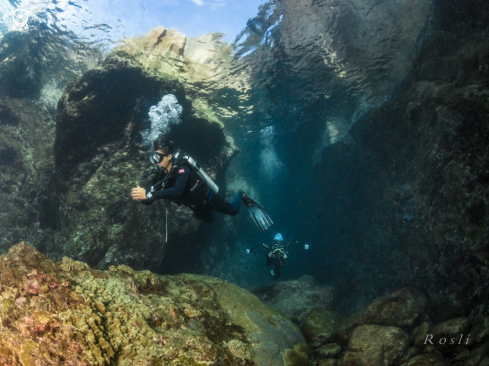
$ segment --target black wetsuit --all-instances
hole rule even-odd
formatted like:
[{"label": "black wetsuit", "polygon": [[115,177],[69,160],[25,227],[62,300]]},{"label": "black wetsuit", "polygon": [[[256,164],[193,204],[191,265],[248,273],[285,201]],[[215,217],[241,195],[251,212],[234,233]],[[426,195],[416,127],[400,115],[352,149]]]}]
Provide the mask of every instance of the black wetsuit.
[{"label": "black wetsuit", "polygon": [[[196,172],[186,165],[180,165],[170,171],[169,176],[165,184],[165,188],[152,193],[152,199],[142,200],[142,203],[148,205],[153,203],[157,199],[162,199],[180,204],[184,204],[192,210],[198,218],[207,223],[212,222],[214,210],[224,214],[233,216],[238,213],[241,203],[241,193],[237,194],[230,203],[214,193],[201,178]],[[153,184],[160,180],[166,175],[160,175],[154,178]],[[149,191],[145,192],[148,196]]]},{"label": "black wetsuit", "polygon": [[283,265],[286,261],[288,257],[288,253],[287,248],[284,247],[283,242],[274,239],[268,248],[268,252],[266,255],[266,266],[275,265],[274,276],[275,278],[279,278],[281,275],[281,269]]}]

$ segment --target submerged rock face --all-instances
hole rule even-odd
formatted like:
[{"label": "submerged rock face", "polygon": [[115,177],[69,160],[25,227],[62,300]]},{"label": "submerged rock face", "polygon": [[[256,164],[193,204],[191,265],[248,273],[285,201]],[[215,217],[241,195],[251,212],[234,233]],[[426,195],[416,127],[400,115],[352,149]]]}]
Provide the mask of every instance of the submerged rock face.
[{"label": "submerged rock face", "polygon": [[52,242],[53,232],[56,227],[54,173],[55,106],[68,82],[81,75],[101,54],[74,38],[70,46],[75,47],[76,51],[62,44],[62,37],[54,31],[41,27],[35,31],[25,32],[10,32],[0,39],[0,114],[0,233],[0,253],[4,253],[14,244],[24,240],[44,250],[48,242]]},{"label": "submerged rock face", "polygon": [[253,289],[252,292],[268,305],[285,315],[297,324],[302,324],[305,320],[312,309],[330,309],[334,298],[333,294],[334,290],[332,286],[322,286],[317,284],[314,279],[308,280],[308,276],[304,276],[297,280],[280,282],[274,285]]},{"label": "submerged rock face", "polygon": [[176,364],[184,366],[197,364],[291,366],[308,365],[309,351],[297,327],[264,304],[252,294],[220,279],[192,275],[158,276],[148,271],[137,272],[126,266],[113,267],[105,272],[92,270],[84,263],[65,258],[56,264],[24,242],[11,248],[8,254],[0,256],[1,275],[0,294],[0,361],[2,365],[65,364],[68,360],[75,365],[159,365]]},{"label": "submerged rock face", "polygon": [[26,99],[8,98],[0,101],[0,228],[2,234],[0,240],[0,253],[7,251],[14,243],[25,240],[44,248],[55,227],[54,215],[55,211],[52,202],[52,194],[54,170],[54,153],[53,148],[55,123],[53,117],[41,103]]},{"label": "submerged rock face", "polygon": [[[412,68],[392,98],[368,113],[351,128],[349,138],[322,151],[323,161],[316,166],[316,180],[321,183],[316,189],[313,203],[331,227],[318,232],[329,240],[342,242],[344,260],[339,260],[324,272],[344,271],[350,262],[350,281],[360,277],[364,283],[357,289],[347,290],[348,282],[341,286],[352,301],[357,301],[364,294],[367,298],[378,290],[393,289],[407,283],[424,290],[431,300],[432,311],[429,315],[438,321],[465,314],[476,305],[486,303],[488,257],[487,171],[489,164],[487,150],[489,133],[486,118],[489,108],[488,100],[489,68],[486,61],[489,50],[487,46],[487,4],[477,1],[435,2],[433,21],[421,44]],[[374,282],[364,280],[366,271]]]},{"label": "submerged rock face", "polygon": [[[170,59],[182,53],[178,50],[183,46],[182,35],[176,31],[168,32],[163,28],[158,28],[137,41],[131,41],[132,46],[144,49],[146,53],[127,53],[129,46],[122,47],[114,51],[99,65],[68,86],[58,105],[55,150],[56,172],[56,185],[59,193],[58,230],[57,237],[58,243],[64,242],[63,250],[66,255],[74,256],[100,268],[106,268],[111,264],[126,263],[139,268],[158,268],[165,255],[167,234],[172,242],[185,241],[184,237],[189,234],[194,235],[202,222],[193,218],[190,210],[182,206],[163,206],[161,200],[148,207],[133,201],[130,196],[131,188],[139,186],[149,189],[151,176],[148,154],[152,147],[143,145],[141,133],[149,128],[148,110],[166,95],[174,95],[182,108],[181,123],[172,125],[165,135],[179,149],[193,157],[213,179],[223,172],[231,159],[238,151],[231,138],[225,135],[220,124],[202,118],[192,102],[195,98],[187,93],[187,84],[183,84],[167,69],[164,57]],[[59,244],[49,248],[49,254],[59,255]],[[168,217],[168,233],[165,221]]]}]

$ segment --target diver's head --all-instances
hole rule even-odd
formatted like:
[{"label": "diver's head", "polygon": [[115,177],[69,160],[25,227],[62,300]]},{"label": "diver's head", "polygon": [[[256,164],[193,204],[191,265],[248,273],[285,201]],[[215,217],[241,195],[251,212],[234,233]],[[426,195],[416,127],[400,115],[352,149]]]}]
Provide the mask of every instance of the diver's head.
[{"label": "diver's head", "polygon": [[279,233],[277,233],[274,238],[274,240],[279,240],[277,241],[283,242],[283,238],[281,234]]},{"label": "diver's head", "polygon": [[158,138],[153,141],[154,153],[150,156],[150,160],[152,164],[156,167],[158,167],[167,172],[171,169],[172,165],[173,151],[173,146],[160,135]]}]

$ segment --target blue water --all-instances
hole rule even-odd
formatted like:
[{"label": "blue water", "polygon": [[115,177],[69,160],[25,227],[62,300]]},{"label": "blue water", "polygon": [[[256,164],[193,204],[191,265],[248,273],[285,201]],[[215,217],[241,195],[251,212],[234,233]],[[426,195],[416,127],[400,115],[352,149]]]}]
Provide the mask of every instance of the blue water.
[{"label": "blue water", "polygon": [[[231,162],[224,177],[219,178],[228,198],[233,196],[238,188],[244,188],[266,208],[274,222],[273,228],[262,234],[254,226],[244,208],[232,228],[221,217],[210,227],[203,229],[201,236],[215,238],[192,249],[198,238],[182,244],[186,249],[170,248],[167,252],[166,267],[159,268],[161,273],[187,271],[224,277],[246,287],[264,285],[274,281],[269,275],[262,255],[247,255],[245,250],[261,242],[268,243],[278,231],[286,239],[296,239],[302,244],[294,248],[282,276],[282,280],[295,279],[305,274],[313,275],[320,283],[340,285],[344,271],[358,283],[368,273],[368,269],[355,267],[363,254],[344,246],[352,234],[349,226],[331,228],[335,213],[327,210],[329,197],[337,193],[328,191],[328,183],[336,178],[325,175],[324,149],[350,139],[349,129],[370,110],[379,108],[392,97],[396,86],[410,70],[420,38],[429,22],[431,9],[430,1],[418,1],[413,3],[364,1],[336,2],[322,0],[311,3],[306,1],[263,2],[252,17],[241,25],[242,30],[231,44],[232,68],[223,80],[210,79],[192,86],[194,92],[207,98],[224,122],[224,129],[241,151]],[[29,96],[44,103],[51,114],[56,115],[56,103],[68,84],[93,67],[118,45],[123,37],[140,35],[144,27],[157,21],[143,2],[117,2],[115,11],[105,2],[95,9],[90,2],[39,2],[3,1],[0,6],[0,15],[5,19],[0,28],[5,41],[17,42],[21,50],[23,38],[13,29],[9,17],[15,9],[29,6],[30,16],[28,28],[20,31],[30,35],[43,35],[31,51],[41,64],[46,59],[75,68],[76,72],[53,71],[43,66],[41,82],[43,87],[41,95]],[[155,99],[163,101],[148,112],[149,128],[142,137],[148,146],[156,135],[152,128],[167,132],[179,122],[182,107],[174,102],[163,104],[165,95],[158,95]],[[0,163],[13,162],[14,154],[7,148],[1,147]],[[22,92],[1,89],[0,99],[22,97]],[[415,217],[411,200],[404,209],[404,219],[407,223]],[[243,78],[245,73],[247,85],[240,89],[230,87],[230,80]],[[233,242],[219,243],[222,231],[234,231]],[[345,187],[344,195],[353,182],[334,182]],[[121,17],[132,11],[134,17]],[[213,43],[225,46],[219,39]],[[360,202],[362,197],[350,197]],[[302,249],[307,242],[309,249]]]}]

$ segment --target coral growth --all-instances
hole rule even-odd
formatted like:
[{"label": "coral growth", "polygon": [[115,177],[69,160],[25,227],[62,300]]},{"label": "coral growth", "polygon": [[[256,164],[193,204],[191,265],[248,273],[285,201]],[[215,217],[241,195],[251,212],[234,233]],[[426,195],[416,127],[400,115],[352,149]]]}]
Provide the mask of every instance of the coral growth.
[{"label": "coral growth", "polygon": [[[0,365],[117,365],[121,366],[140,365],[258,365],[262,363],[252,350],[257,347],[263,350],[264,345],[256,344],[255,339],[266,339],[269,346],[297,357],[301,354],[294,350],[298,346],[307,347],[297,327],[266,306],[250,293],[224,281],[212,278],[189,275],[169,276],[158,276],[148,271],[134,271],[129,267],[122,265],[105,272],[91,270],[86,264],[65,258],[60,262],[54,263],[35,249],[23,242],[12,247],[6,255],[0,256]],[[275,358],[284,366],[293,366],[280,353]],[[254,308],[252,318],[246,311],[250,308]],[[285,330],[287,339],[280,336]]]},{"label": "coral growth", "polygon": [[67,257],[62,257],[62,262],[60,266],[62,270],[68,272],[72,270],[75,270],[80,271],[89,268],[87,264],[79,261],[75,261]]},{"label": "coral growth", "polygon": [[133,275],[133,269],[131,267],[124,265],[119,265],[117,268],[119,273],[124,273],[131,276]]}]

